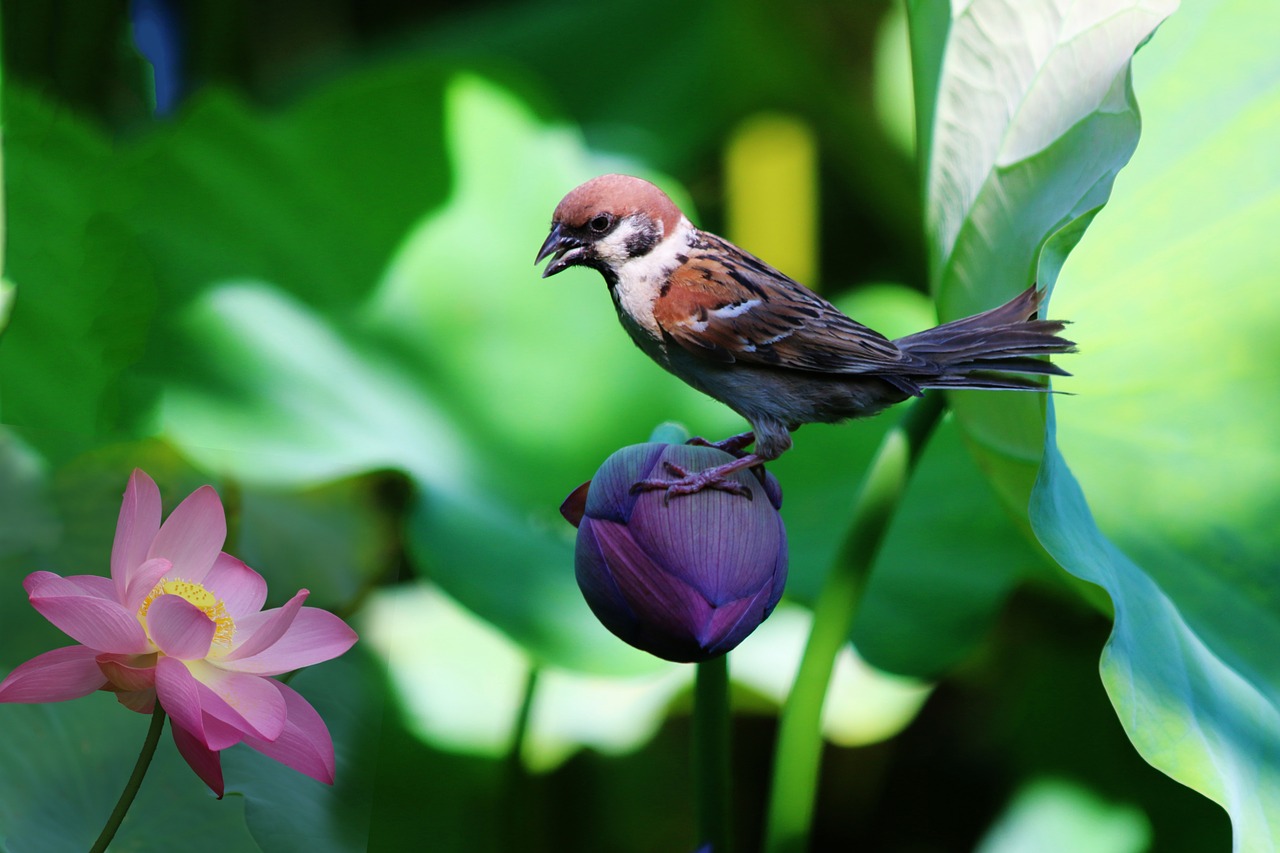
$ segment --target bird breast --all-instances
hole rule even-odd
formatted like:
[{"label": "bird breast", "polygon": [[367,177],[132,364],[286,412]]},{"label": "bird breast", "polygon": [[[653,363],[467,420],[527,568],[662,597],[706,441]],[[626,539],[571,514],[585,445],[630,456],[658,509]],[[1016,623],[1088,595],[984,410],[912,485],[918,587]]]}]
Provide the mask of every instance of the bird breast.
[{"label": "bird breast", "polygon": [[[673,271],[685,261],[695,229],[686,218],[682,218],[672,234],[665,237],[648,253],[632,258],[615,267],[617,281],[612,290],[612,296],[623,323],[635,339],[638,330],[659,344],[663,339],[662,332],[654,316],[654,304]],[[655,355],[637,338],[637,342],[650,356]],[[634,331],[627,318],[638,328]]]}]

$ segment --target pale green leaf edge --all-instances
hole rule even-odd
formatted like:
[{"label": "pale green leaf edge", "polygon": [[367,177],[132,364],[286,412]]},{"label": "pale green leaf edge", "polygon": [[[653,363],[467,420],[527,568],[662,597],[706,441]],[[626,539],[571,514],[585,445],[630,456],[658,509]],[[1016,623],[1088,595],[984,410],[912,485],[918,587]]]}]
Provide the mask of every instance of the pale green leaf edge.
[{"label": "pale green leaf edge", "polygon": [[1033,491],[1030,509],[1033,528],[1042,545],[1068,572],[1107,589],[1115,609],[1114,626],[1101,660],[1101,678],[1120,720],[1138,752],[1154,767],[1220,804],[1229,813],[1235,832],[1233,851],[1280,850],[1280,712],[1259,691],[1203,643],[1155,581],[1108,540],[1097,527],[1081,489],[1058,450],[1053,402],[1049,402],[1045,456]]}]

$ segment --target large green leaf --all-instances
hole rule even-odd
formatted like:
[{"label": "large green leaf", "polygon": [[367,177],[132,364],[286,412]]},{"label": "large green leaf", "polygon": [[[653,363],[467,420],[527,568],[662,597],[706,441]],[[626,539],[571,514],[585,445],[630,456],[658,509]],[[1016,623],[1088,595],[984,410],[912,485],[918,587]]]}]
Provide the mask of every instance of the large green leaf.
[{"label": "large green leaf", "polygon": [[[922,2],[909,5],[922,167],[928,202],[932,277],[941,316],[948,319],[998,305],[1028,285],[1043,252],[1060,260],[1083,232],[1137,142],[1138,118],[1127,89],[1128,61],[1166,12],[1086,2],[1060,10],[1045,4],[968,3],[949,9],[945,3]],[[860,649],[876,664],[901,672],[931,676],[959,660],[981,637],[1009,591],[1026,576],[1044,576],[1044,558],[1028,541],[1023,515],[1043,443],[1043,401],[1035,396],[959,391],[950,396],[956,419],[943,425],[894,523],[869,585],[854,635]],[[1014,523],[1003,517],[982,474],[1013,513]],[[956,433],[963,437],[979,467],[965,461]],[[1050,286],[1055,268],[1044,268],[1042,282]]]},{"label": "large green leaf", "polygon": [[[8,853],[52,853],[87,850],[99,834],[128,779],[148,730],[148,717],[120,707],[111,694],[100,692],[72,702],[43,705],[0,705],[0,839],[0,849]],[[188,850],[197,851],[255,850],[256,846],[245,828],[244,807],[233,798],[217,802],[207,787],[183,761],[173,743],[167,726],[139,794],[110,849],[122,851]]]},{"label": "large green leaf", "polygon": [[[370,818],[373,763],[368,757],[376,748],[382,697],[371,683],[370,661],[358,653],[302,672],[292,683],[320,712],[333,735],[337,754],[337,780],[330,788],[241,745],[221,753],[228,795],[219,803],[177,753],[167,723],[154,759],[135,802],[110,849],[114,851],[205,850],[338,851],[365,849]],[[148,718],[120,707],[109,693],[96,693],[83,699],[55,705],[0,705],[0,819],[0,849],[8,853],[49,853],[86,850],[98,835],[129,776],[147,731]]]},{"label": "large green leaf", "polygon": [[1052,564],[1009,516],[970,455],[953,417],[942,422],[917,468],[899,510],[895,514],[860,605],[852,636],[859,652],[876,665],[895,673],[935,678],[962,661],[990,634],[991,626],[1008,595],[1026,578],[1041,576]]},{"label": "large green leaf", "polygon": [[[920,110],[930,144],[924,163],[933,286],[942,319],[952,319],[999,305],[1034,281],[1051,287],[1058,266],[1108,197],[1112,182],[1137,145],[1139,120],[1129,84],[1129,64],[1134,52],[1172,9],[1175,3],[1107,2],[1005,4],[980,1],[957,6],[945,29],[939,26],[933,4],[915,16],[925,27],[947,33],[938,72],[932,71],[937,43],[917,34],[916,70],[925,80],[938,79],[932,110]],[[998,491],[1020,515],[1024,511],[1043,443],[1043,400],[1033,395],[958,393],[950,396],[957,417]]]},{"label": "large green leaf", "polygon": [[8,323],[13,301],[15,288],[10,282],[0,277],[0,334],[2,334]]},{"label": "large green leaf", "polygon": [[[1230,813],[1236,834],[1234,850],[1248,851],[1274,850],[1280,837],[1280,736],[1280,716],[1274,699],[1275,681],[1253,681],[1233,665],[1238,650],[1226,643],[1215,649],[1187,618],[1193,607],[1171,597],[1148,572],[1128,558],[1098,530],[1079,486],[1057,450],[1051,444],[1039,478],[1032,507],[1037,532],[1048,549],[1069,571],[1106,589],[1115,605],[1115,626],[1102,659],[1102,680],[1135,747],[1151,764],[1223,805]],[[1268,636],[1277,636],[1273,623]]]},{"label": "large green leaf", "polygon": [[[1117,182],[1118,195],[1058,279],[1063,262],[1101,207],[1136,141],[1138,125],[1126,55],[1143,42],[1168,8],[1074,3],[1063,20],[1046,8],[968,4],[952,21],[938,82],[938,107],[928,172],[938,290],[944,316],[955,316],[995,302],[1031,279],[1064,285],[1050,313],[1073,318],[1083,351],[1067,364],[1078,376],[1058,384],[1080,396],[1056,400],[1062,448],[1084,472],[1085,492],[1099,514],[1101,534],[1057,449],[1051,420],[1046,453],[1039,400],[955,394],[957,416],[994,483],[1012,507],[1023,507],[1043,455],[1032,520],[1047,548],[1072,572],[1105,588],[1116,608],[1116,628],[1103,663],[1103,680],[1135,745],[1153,764],[1226,806],[1235,824],[1237,849],[1270,849],[1274,846],[1278,678],[1275,502],[1280,477],[1268,417],[1278,384],[1274,344],[1277,313],[1268,282],[1280,174],[1272,151],[1277,116],[1273,30],[1257,25],[1267,15],[1246,3],[1203,4],[1175,19],[1137,61],[1151,60],[1150,83],[1139,78],[1148,124],[1135,166]],[[1228,52],[1250,61],[1222,62]]]},{"label": "large green leaf", "polygon": [[240,745],[222,752],[228,802],[244,797],[244,821],[263,853],[343,853],[367,848],[373,809],[373,790],[378,764],[375,759],[385,696],[365,644],[343,657],[300,672],[288,682],[320,713],[334,741],[336,772],[332,787],[312,779],[249,748]]},{"label": "large green leaf", "polygon": [[1021,853],[1026,850],[1041,853],[1074,853],[1079,850],[1094,853],[1141,853],[1150,849],[1152,831],[1142,812],[1130,806],[1107,803],[1085,788],[1057,779],[1038,779],[1018,792],[1003,815],[989,831],[976,849],[977,853]]},{"label": "large green leaf", "polygon": [[299,588],[309,589],[308,606],[342,610],[352,607],[374,583],[394,576],[398,556],[393,549],[398,540],[397,521],[390,513],[388,503],[379,495],[388,485],[381,477],[358,477],[303,490],[245,488],[238,493],[236,539],[226,547],[250,565],[270,570],[270,581],[277,594],[290,595]]},{"label": "large green leaf", "polygon": [[1076,319],[1082,351],[1075,361],[1079,397],[1057,401],[1057,446],[1049,444],[1032,515],[1037,532],[1065,568],[1105,588],[1115,604],[1116,625],[1103,660],[1103,680],[1137,749],[1156,767],[1219,802],[1232,816],[1238,850],[1271,850],[1280,841],[1280,608],[1280,529],[1275,522],[1280,484],[1275,402],[1280,396],[1280,305],[1273,290],[1280,251],[1273,237],[1280,215],[1280,165],[1274,146],[1280,131],[1280,59],[1274,49],[1280,26],[1264,3],[1224,0],[1190,4],[1173,17],[1135,64],[1135,82],[1144,110],[1143,141],[1094,230],[1062,270],[1060,309]]},{"label": "large green leaf", "polygon": [[12,292],[11,316],[0,350],[0,412],[7,424],[28,428],[27,439],[52,459],[61,459],[101,439],[136,435],[147,412],[146,403],[154,389],[132,370],[145,349],[156,301],[156,285],[151,263],[118,214],[129,202],[116,178],[110,147],[96,131],[67,112],[50,109],[12,84],[5,90],[5,203],[8,209],[5,279],[23,285]]}]

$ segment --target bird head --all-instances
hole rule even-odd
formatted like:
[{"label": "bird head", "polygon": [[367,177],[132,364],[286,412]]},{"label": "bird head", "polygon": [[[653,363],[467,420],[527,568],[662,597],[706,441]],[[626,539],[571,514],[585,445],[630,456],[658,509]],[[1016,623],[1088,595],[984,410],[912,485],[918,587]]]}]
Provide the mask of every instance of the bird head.
[{"label": "bird head", "polygon": [[535,265],[550,257],[551,261],[543,272],[544,279],[572,266],[587,266],[613,277],[630,261],[647,255],[667,236],[673,233],[683,217],[681,212],[666,194],[652,183],[630,176],[611,174],[592,179],[569,192],[555,209],[550,232],[537,254]]}]

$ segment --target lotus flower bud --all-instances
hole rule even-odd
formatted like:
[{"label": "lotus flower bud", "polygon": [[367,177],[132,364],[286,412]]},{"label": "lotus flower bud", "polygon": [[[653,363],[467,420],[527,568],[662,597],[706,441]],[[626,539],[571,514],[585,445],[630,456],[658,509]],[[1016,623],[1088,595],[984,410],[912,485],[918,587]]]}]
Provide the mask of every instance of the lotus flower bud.
[{"label": "lotus flower bud", "polygon": [[593,479],[567,498],[561,512],[578,527],[575,563],[577,581],[589,606],[604,626],[625,642],[667,660],[693,663],[729,652],[769,616],[781,596],[787,574],[787,541],[780,514],[781,491],[772,475],[765,474],[764,482],[749,470],[733,475],[752,491],[750,498],[711,488],[667,500],[663,490],[632,493],[632,485],[643,479],[670,477],[663,463],[669,461],[690,470],[700,470],[732,460],[725,452],[710,447],[649,443],[627,447],[608,457]]}]

